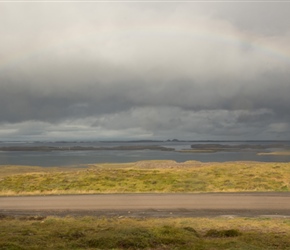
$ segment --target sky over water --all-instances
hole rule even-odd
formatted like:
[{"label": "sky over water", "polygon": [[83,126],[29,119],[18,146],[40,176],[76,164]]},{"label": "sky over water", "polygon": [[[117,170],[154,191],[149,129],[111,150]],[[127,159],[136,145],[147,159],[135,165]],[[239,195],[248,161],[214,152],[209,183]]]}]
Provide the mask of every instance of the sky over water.
[{"label": "sky over water", "polygon": [[106,139],[165,139],[172,138],[196,140],[209,140],[290,139],[290,28],[290,1],[229,1],[189,2],[159,1],[153,2],[137,1],[93,2],[29,1],[17,2],[1,1],[0,9],[0,140],[44,140],[87,139],[91,140]]}]

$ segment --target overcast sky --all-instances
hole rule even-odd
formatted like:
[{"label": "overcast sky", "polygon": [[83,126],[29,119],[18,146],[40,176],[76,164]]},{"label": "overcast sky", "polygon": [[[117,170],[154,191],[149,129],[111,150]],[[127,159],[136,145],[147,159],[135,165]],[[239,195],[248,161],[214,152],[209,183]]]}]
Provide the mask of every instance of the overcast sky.
[{"label": "overcast sky", "polygon": [[0,2],[0,140],[103,140],[126,139],[130,140],[149,139],[217,140],[290,139],[290,2],[243,2],[239,1],[213,2],[137,2],[57,2]]}]

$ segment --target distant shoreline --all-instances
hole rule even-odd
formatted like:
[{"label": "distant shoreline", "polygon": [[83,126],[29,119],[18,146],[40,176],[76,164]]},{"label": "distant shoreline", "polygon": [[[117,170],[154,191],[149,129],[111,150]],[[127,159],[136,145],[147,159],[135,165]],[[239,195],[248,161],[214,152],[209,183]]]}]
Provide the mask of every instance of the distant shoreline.
[{"label": "distant shoreline", "polygon": [[[121,145],[109,147],[107,146],[85,146],[75,145],[67,146],[69,145],[61,146],[33,146],[29,145],[21,146],[17,145],[11,146],[0,146],[0,151],[33,151],[40,152],[63,151],[95,151],[106,150],[110,151],[117,150],[126,150],[130,151],[137,150],[143,150],[166,151],[173,151],[181,153],[204,153],[227,152],[252,151],[258,151],[270,149],[279,149],[279,151],[271,152],[259,152],[258,155],[289,155],[290,149],[289,145],[281,144],[248,144],[232,145],[216,143],[206,144],[192,144],[191,148],[177,149],[169,146],[151,145],[145,145],[140,143],[140,145]],[[149,141],[145,142],[148,143]]]},{"label": "distant shoreline", "polygon": [[174,151],[174,149],[165,147],[152,145],[151,147],[150,145],[146,146],[141,145],[139,146],[125,146],[105,147],[94,147],[88,146],[90,147],[82,146],[62,146],[58,147],[46,146],[12,146],[0,147],[0,151],[52,151],[85,151],[106,150],[151,150],[170,151]]},{"label": "distant shoreline", "polygon": [[288,156],[290,155],[290,151],[276,151],[274,152],[265,152],[259,153],[257,154],[262,156],[265,155],[282,156]]}]

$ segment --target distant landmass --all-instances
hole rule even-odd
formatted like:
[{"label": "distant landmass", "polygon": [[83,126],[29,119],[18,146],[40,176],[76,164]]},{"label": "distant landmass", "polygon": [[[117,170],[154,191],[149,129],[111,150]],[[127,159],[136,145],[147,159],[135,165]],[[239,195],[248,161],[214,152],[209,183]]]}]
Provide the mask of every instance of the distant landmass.
[{"label": "distant landmass", "polygon": [[[147,145],[148,143],[152,142],[159,142],[157,141],[131,141],[133,143],[140,143],[140,145],[121,145],[109,147],[107,146],[91,146],[73,145],[51,146],[41,145],[37,146],[33,145],[26,145],[0,146],[0,151],[86,151],[109,150],[144,150],[167,151],[173,151],[185,153],[204,153],[225,151],[229,152],[233,151],[256,150],[263,150],[271,148],[289,149],[289,145],[279,143],[267,144],[243,144],[231,145],[216,143],[191,144],[191,148],[177,150],[174,148],[157,145]],[[180,142],[176,139],[174,139],[169,142]],[[128,140],[126,143],[131,143]],[[65,141],[60,143],[65,144]],[[124,141],[119,143],[124,143]],[[117,143],[116,141],[113,143]]]},{"label": "distant landmass", "polygon": [[170,151],[175,151],[173,150],[175,149],[166,147],[151,145],[153,146],[147,145],[142,145],[138,146],[134,145],[135,146],[125,146],[105,147],[100,147],[72,146],[62,146],[58,147],[54,146],[12,146],[0,147],[0,151],[85,151],[104,150],[149,150]]}]

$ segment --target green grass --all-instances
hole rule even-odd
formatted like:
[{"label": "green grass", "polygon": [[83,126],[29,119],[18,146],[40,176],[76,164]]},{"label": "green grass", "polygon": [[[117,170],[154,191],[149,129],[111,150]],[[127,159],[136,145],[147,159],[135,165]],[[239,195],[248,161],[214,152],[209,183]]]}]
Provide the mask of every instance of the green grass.
[{"label": "green grass", "polygon": [[114,218],[80,217],[79,218],[67,217],[63,218],[49,217],[45,218],[37,217],[16,218],[2,217],[1,221],[0,242],[0,249],[17,249],[22,250],[29,249],[165,249],[205,249],[210,249],[214,250],[224,249],[257,250],[290,249],[290,219],[257,219],[237,218],[233,219],[219,218],[188,218],[148,219]]},{"label": "green grass", "polygon": [[[34,168],[28,172],[18,174],[17,168],[13,168],[9,174],[9,166],[0,173],[0,195],[22,195],[45,194],[66,194],[89,193],[125,193],[156,192],[160,193],[169,192],[174,193],[183,192],[213,192],[256,191],[290,191],[290,163],[269,163],[247,162],[207,163],[193,162],[181,163],[177,163],[170,161],[150,161],[125,164],[107,164],[91,166],[88,168],[71,168],[67,169],[63,168],[53,169],[47,170],[47,168]],[[23,167],[19,167],[23,172]]]}]

